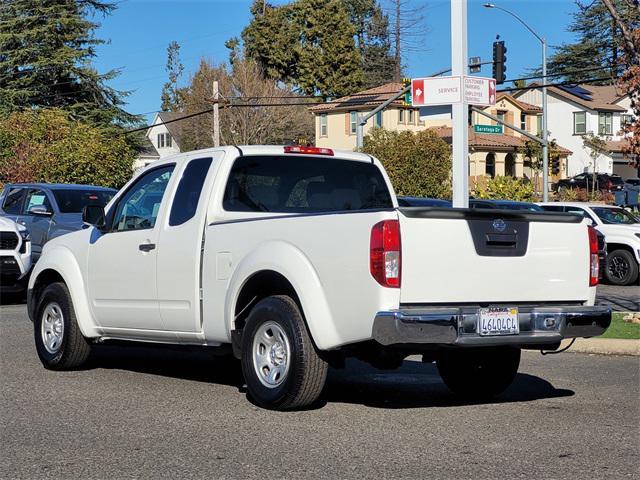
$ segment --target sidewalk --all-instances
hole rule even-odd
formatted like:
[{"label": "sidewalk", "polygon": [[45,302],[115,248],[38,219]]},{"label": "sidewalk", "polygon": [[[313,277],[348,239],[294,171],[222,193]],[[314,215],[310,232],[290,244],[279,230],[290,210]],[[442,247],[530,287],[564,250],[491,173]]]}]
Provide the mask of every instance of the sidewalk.
[{"label": "sidewalk", "polygon": [[[567,352],[582,353],[613,355],[621,355],[640,356],[640,340],[636,339],[612,339],[594,338],[586,339],[578,338]],[[566,340],[561,343],[561,348],[567,347],[571,340]]]}]

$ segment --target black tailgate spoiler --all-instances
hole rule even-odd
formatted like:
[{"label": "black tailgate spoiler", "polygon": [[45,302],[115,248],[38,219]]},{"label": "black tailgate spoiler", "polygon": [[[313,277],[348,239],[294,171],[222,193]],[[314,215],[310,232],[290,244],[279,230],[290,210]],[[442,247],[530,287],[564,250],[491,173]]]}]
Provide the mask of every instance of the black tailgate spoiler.
[{"label": "black tailgate spoiler", "polygon": [[560,223],[580,223],[585,219],[582,216],[570,213],[552,212],[541,212],[520,210],[467,208],[431,207],[399,207],[398,209],[405,217],[416,218],[449,219],[474,220],[489,220],[497,219],[533,222]]}]

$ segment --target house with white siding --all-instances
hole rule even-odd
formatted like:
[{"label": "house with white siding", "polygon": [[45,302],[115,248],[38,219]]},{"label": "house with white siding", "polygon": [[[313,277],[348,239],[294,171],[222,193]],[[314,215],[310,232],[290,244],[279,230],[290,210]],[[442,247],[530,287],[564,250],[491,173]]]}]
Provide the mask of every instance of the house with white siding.
[{"label": "house with white siding", "polygon": [[138,155],[134,163],[134,169],[142,168],[152,162],[170,155],[181,152],[180,144],[182,137],[182,130],[180,126],[180,122],[172,121],[184,115],[178,112],[158,112],[146,133],[146,142],[142,150]]},{"label": "house with white siding", "polygon": [[[629,95],[615,85],[606,86],[576,85],[574,86],[556,86],[548,87],[548,122],[549,138],[553,138],[573,152],[568,158],[566,175],[571,176],[586,172],[595,172],[619,174],[624,178],[639,177],[638,168],[630,165],[630,159],[623,156],[623,149],[626,144],[622,131],[624,124],[633,120]],[[595,167],[588,147],[584,146],[583,137],[590,132],[606,140],[609,152],[598,157]],[[542,93],[540,88],[523,90],[513,95],[516,99],[538,106],[542,105]]]}]

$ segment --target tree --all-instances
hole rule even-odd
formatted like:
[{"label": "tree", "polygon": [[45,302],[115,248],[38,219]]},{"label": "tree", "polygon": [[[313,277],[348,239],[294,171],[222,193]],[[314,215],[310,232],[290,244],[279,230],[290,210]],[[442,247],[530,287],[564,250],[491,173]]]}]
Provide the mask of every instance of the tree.
[{"label": "tree", "polygon": [[[233,106],[255,103],[287,103],[294,94],[290,89],[284,88],[274,80],[265,78],[264,73],[255,61],[237,57],[231,69],[224,65],[215,66],[203,59],[198,70],[181,94],[186,106],[184,114],[201,112],[211,108],[211,92],[213,81],[218,80],[221,96],[231,102],[222,106],[220,114],[221,143],[229,145],[238,144],[279,144],[295,142],[309,142],[313,140],[314,125],[312,116],[304,106],[297,105],[287,106]],[[212,114],[208,113],[184,120],[182,127],[184,149],[189,150],[213,146],[212,131]]]},{"label": "tree", "polygon": [[627,67],[619,83],[627,92],[630,98],[634,119],[631,123],[624,126],[623,130],[628,141],[628,145],[623,152],[630,159],[630,164],[636,166],[640,165],[640,30],[637,23],[628,22],[629,15],[625,13],[635,8],[640,9],[637,1],[626,0],[625,8],[621,10],[617,4],[611,0],[602,0],[615,22],[622,35],[622,43],[624,54],[622,61]]},{"label": "tree", "polygon": [[376,157],[382,162],[389,176],[395,191],[397,195],[418,196],[440,198],[451,198],[451,147],[434,132],[430,130],[425,130],[415,133],[408,131],[401,132],[375,128],[364,139],[363,151]]},{"label": "tree", "polygon": [[135,154],[124,134],[115,132],[112,128],[97,126],[71,119],[69,113],[59,109],[42,109],[12,113],[0,121],[0,183],[17,182],[52,182],[90,184],[119,188],[130,179]]},{"label": "tree", "polygon": [[247,58],[255,60],[267,76],[292,86],[307,94],[319,94],[326,97],[340,96],[352,93],[362,87],[364,78],[361,60],[354,39],[357,30],[349,23],[349,15],[342,0],[296,0],[291,3],[276,7],[268,3],[256,1],[251,8],[252,20],[242,33],[242,38]]},{"label": "tree", "polygon": [[589,132],[583,136],[583,147],[587,150],[589,150],[589,155],[591,159],[592,175],[592,190],[594,193],[596,189],[597,179],[598,161],[600,157],[609,153],[609,149],[607,147],[607,139],[594,134],[593,132]]},{"label": "tree", "polygon": [[[543,167],[542,145],[538,141],[530,140],[526,140],[524,146],[520,149],[520,153],[522,153],[527,160],[529,166],[533,172],[534,193],[538,195],[538,190],[540,175],[542,171]],[[559,158],[561,153],[558,145],[556,139],[549,140],[548,153],[549,169],[551,169],[551,163],[554,158]],[[539,132],[537,136],[541,136]]]},{"label": "tree", "polygon": [[391,46],[388,15],[384,13],[377,0],[343,0],[349,14],[350,22],[356,29],[356,46],[360,54],[365,81],[363,88],[370,88],[393,81],[397,70],[395,56],[391,51]]},{"label": "tree", "polygon": [[[577,72],[564,75],[564,80],[580,82],[586,78],[595,78],[600,79],[601,83],[611,83],[612,79],[620,74],[619,60],[623,53],[620,41],[620,27],[613,19],[604,3],[599,0],[582,1],[576,0],[578,9],[573,15],[573,20],[567,30],[577,36],[577,42],[559,46],[549,60],[547,68],[549,74],[561,74],[565,72]],[[640,20],[640,10],[628,0],[612,0],[624,21],[637,27]],[[604,68],[602,70],[583,72],[577,71],[594,68],[599,66]]]},{"label": "tree", "polygon": [[177,110],[180,103],[179,94],[178,81],[184,70],[184,67],[180,60],[180,46],[176,41],[172,41],[167,48],[167,59],[166,70],[168,74],[168,82],[164,84],[161,96],[162,103],[161,108],[162,111],[170,111]]},{"label": "tree", "polygon": [[403,56],[409,52],[419,50],[424,51],[424,38],[427,32],[424,22],[424,5],[417,6],[409,0],[388,0],[388,11],[392,27],[390,32],[391,40],[394,45],[394,80],[399,83],[402,79],[402,64]]},{"label": "tree", "polygon": [[60,108],[68,111],[76,118],[98,124],[125,124],[139,120],[123,110],[126,93],[109,87],[107,82],[117,76],[118,71],[114,70],[101,74],[91,67],[91,59],[96,56],[95,47],[104,42],[93,35],[99,24],[89,19],[93,15],[109,15],[116,5],[99,0],[3,0],[0,9],[0,114],[37,107],[46,108]]}]

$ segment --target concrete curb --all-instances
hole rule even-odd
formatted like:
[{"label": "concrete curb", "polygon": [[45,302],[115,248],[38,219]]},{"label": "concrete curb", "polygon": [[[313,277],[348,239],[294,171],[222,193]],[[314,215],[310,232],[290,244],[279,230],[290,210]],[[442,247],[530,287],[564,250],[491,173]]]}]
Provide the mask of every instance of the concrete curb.
[{"label": "concrete curb", "polygon": [[[640,340],[624,339],[615,339],[593,338],[588,339],[578,338],[567,352],[612,355],[640,356]],[[567,347],[571,340],[564,340],[561,344],[561,348]]]}]

